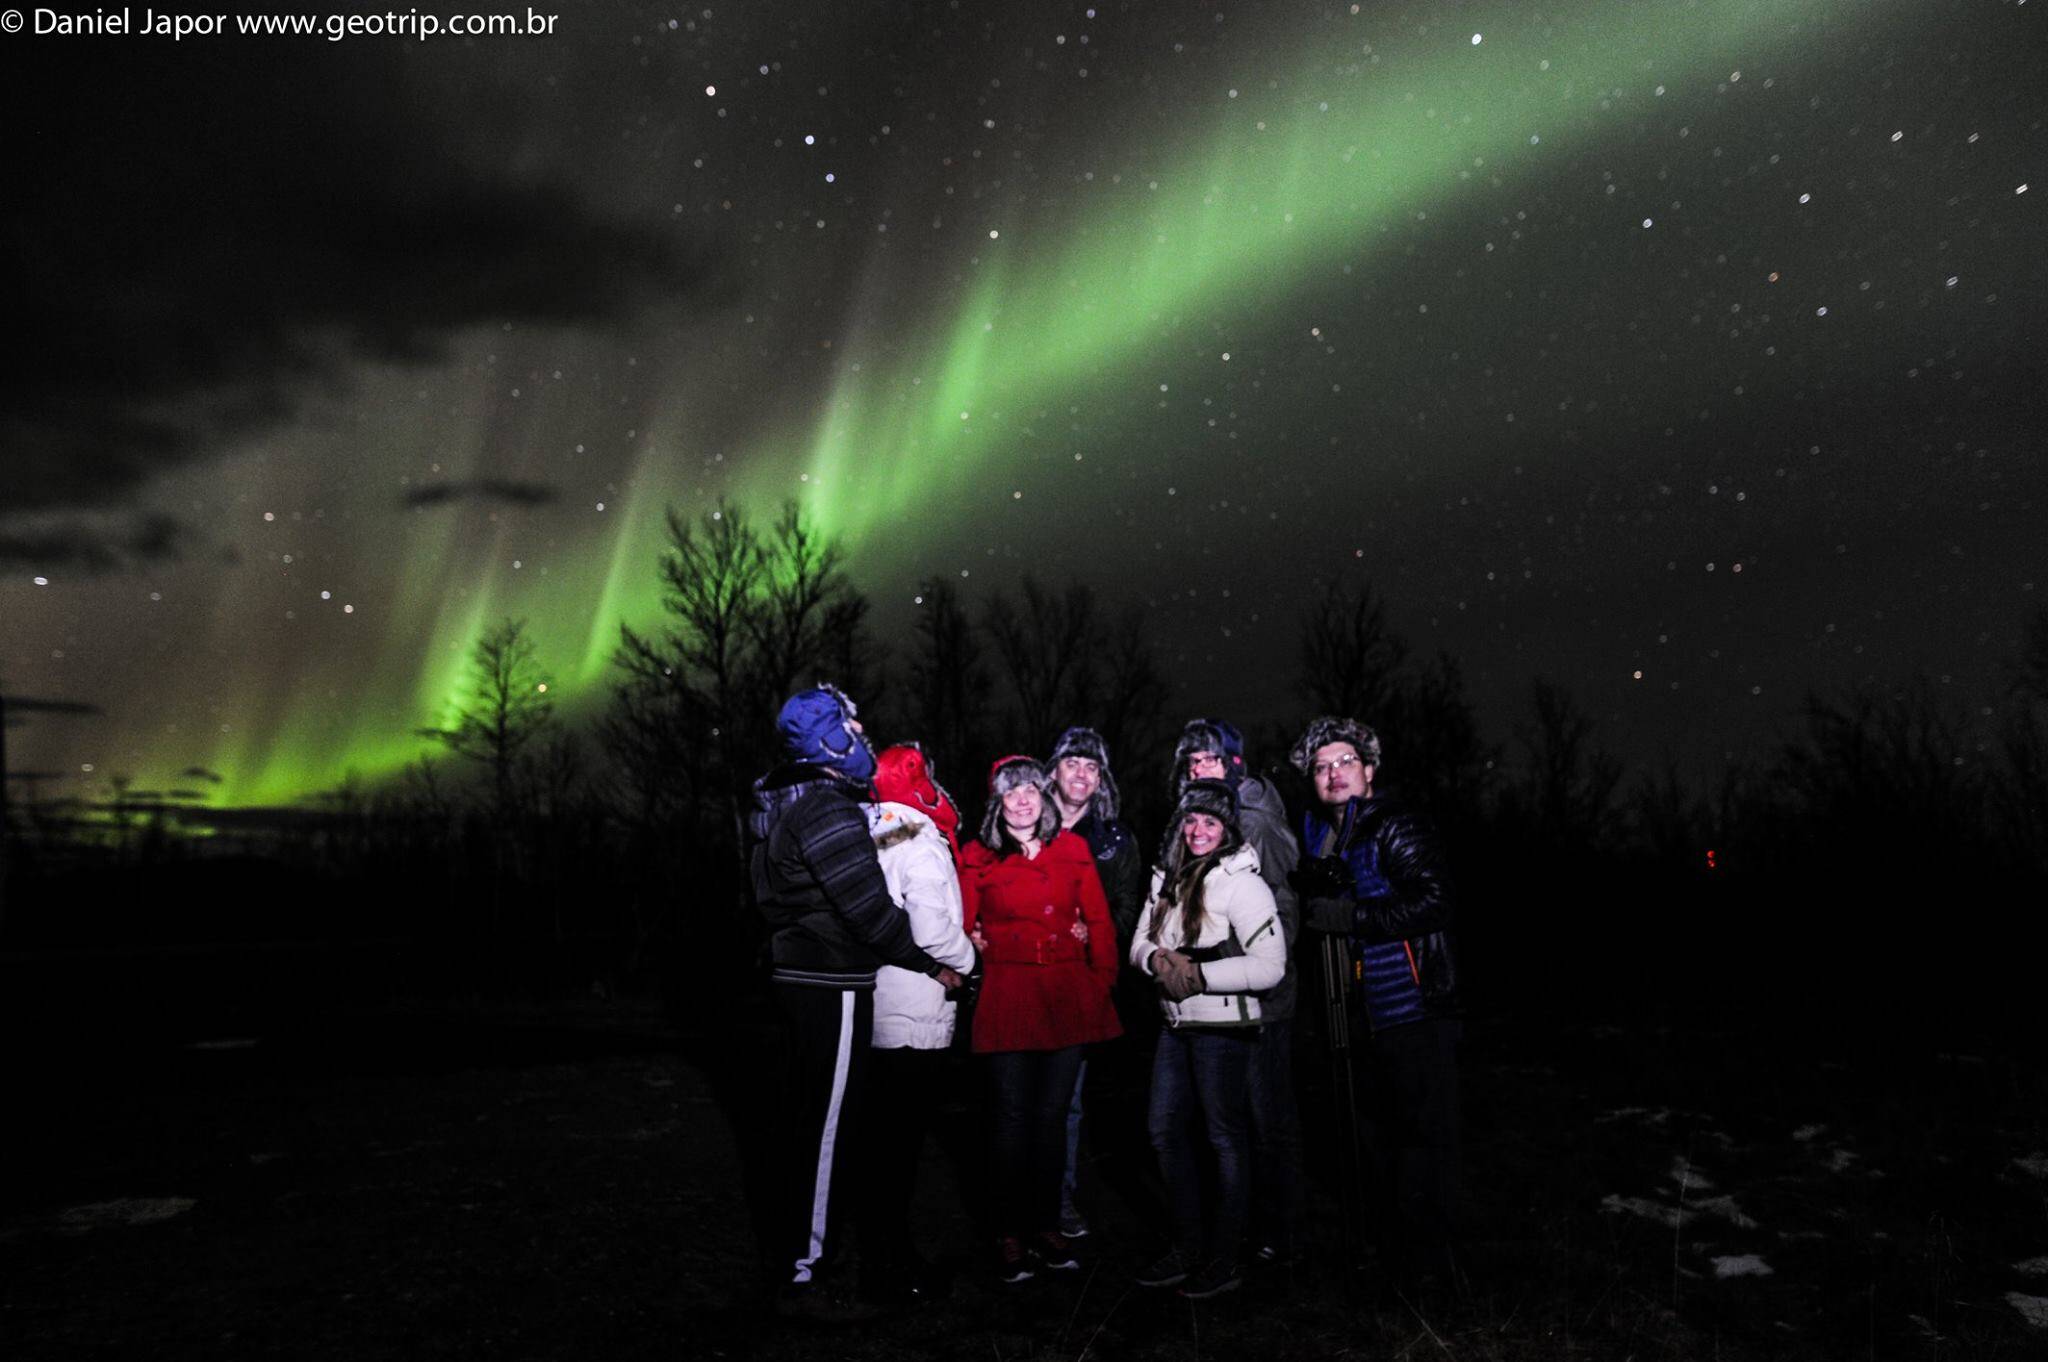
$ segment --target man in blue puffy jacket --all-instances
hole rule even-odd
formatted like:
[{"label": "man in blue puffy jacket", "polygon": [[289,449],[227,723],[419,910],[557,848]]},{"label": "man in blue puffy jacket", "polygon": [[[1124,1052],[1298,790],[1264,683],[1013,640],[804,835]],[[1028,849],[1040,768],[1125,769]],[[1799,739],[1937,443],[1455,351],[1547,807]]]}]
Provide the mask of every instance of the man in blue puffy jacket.
[{"label": "man in blue puffy jacket", "polygon": [[1303,863],[1296,876],[1306,927],[1345,938],[1352,1012],[1369,1028],[1370,1040],[1358,1056],[1374,1154],[1378,1233],[1398,1272],[1424,1282],[1452,1277],[1459,1134],[1457,1052],[1461,1031],[1453,939],[1453,902],[1434,832],[1420,819],[1374,790],[1382,753],[1377,734],[1354,720],[1329,716],[1313,720],[1291,751],[1292,762],[1312,783],[1317,805],[1303,817]]}]

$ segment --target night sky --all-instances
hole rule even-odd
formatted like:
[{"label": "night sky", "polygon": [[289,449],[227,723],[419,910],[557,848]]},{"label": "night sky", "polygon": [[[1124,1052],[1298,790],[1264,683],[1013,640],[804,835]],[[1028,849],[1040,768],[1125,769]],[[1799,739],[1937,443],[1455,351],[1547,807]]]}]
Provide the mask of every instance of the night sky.
[{"label": "night sky", "polygon": [[723,493],[765,515],[794,495],[845,541],[885,636],[905,635],[921,579],[949,576],[973,599],[1031,573],[1146,604],[1184,712],[1292,721],[1299,614],[1326,580],[1372,580],[1417,652],[1458,655],[1489,731],[1504,738],[1539,674],[1569,687],[1623,757],[1710,772],[1793,731],[1806,692],[1928,676],[1988,726],[2044,575],[2042,309],[2048,286],[2048,0],[1488,4],[758,4],[678,8],[538,1],[561,12],[551,37],[218,39],[3,37],[12,359],[0,371],[0,682],[10,694],[93,704],[102,716],[38,714],[8,735],[12,766],[60,774],[44,793],[98,794],[115,773],[153,789],[205,780],[221,802],[280,801],[398,768],[445,705],[480,628],[524,615],[572,713],[600,698],[618,622],[654,619],[664,506],[698,514]]}]

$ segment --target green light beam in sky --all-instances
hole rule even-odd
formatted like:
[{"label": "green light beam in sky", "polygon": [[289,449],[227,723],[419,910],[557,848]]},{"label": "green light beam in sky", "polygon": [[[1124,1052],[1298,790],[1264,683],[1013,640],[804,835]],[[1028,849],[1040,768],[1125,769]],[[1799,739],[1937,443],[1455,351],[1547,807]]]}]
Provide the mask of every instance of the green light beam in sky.
[{"label": "green light beam in sky", "polygon": [[[1581,5],[1570,15],[1515,6],[1463,13],[1456,23],[1385,35],[1370,14],[1324,18],[1304,42],[1284,91],[1217,92],[1217,111],[1158,172],[1089,185],[1090,204],[1034,211],[992,209],[953,311],[930,319],[931,345],[892,347],[881,335],[851,336],[838,380],[810,428],[785,428],[735,462],[729,495],[757,508],[797,495],[823,531],[852,546],[908,509],[1004,472],[1004,421],[1037,402],[1144,377],[1127,371],[1155,345],[1165,320],[1196,311],[1269,327],[1273,306],[1312,288],[1317,270],[1366,257],[1396,223],[1543,173],[1563,148],[1619,130],[1654,84],[1724,81],[1731,69],[1818,51],[1823,20],[1846,23],[1891,11],[1820,0]],[[467,643],[501,611],[529,616],[541,657],[569,667],[561,689],[570,703],[600,692],[620,623],[658,618],[662,590],[654,569],[664,490],[682,496],[679,475],[642,479],[636,516],[622,518],[606,543],[573,547],[545,586],[523,580],[516,596],[483,584],[412,643],[393,641],[411,663],[419,715],[441,713],[461,688]],[[421,750],[408,728],[373,732],[366,720],[323,742],[298,727],[221,760],[233,803],[273,801],[331,786],[346,768],[368,778],[391,773]],[[893,282],[877,274],[868,285],[877,302]]]},{"label": "green light beam in sky", "polygon": [[1001,450],[976,422],[1083,386],[1145,354],[1166,317],[1200,309],[1253,316],[1301,287],[1319,265],[1359,252],[1385,228],[1450,199],[1490,191],[1492,175],[1527,176],[1551,161],[1555,145],[1594,134],[1623,116],[1600,108],[1610,91],[1688,75],[1721,77],[1767,34],[1795,34],[1817,5],[1725,4],[1600,6],[1611,27],[1583,19],[1569,37],[1550,18],[1506,12],[1475,46],[1467,29],[1405,40],[1353,75],[1340,69],[1376,55],[1319,41],[1305,60],[1286,109],[1260,117],[1249,109],[1227,115],[1203,152],[1145,182],[1096,189],[1113,203],[1081,233],[1060,222],[1033,222],[1008,237],[1071,242],[1017,270],[1000,236],[992,241],[942,346],[894,366],[846,372],[798,467],[772,457],[747,461],[750,495],[773,498],[800,491],[824,529],[854,542],[919,499],[988,475]]}]

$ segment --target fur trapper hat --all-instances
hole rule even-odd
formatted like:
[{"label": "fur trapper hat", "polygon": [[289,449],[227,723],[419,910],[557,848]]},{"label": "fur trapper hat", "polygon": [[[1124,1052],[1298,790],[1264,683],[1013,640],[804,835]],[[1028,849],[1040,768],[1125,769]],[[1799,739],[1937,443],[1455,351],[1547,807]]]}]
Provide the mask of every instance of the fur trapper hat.
[{"label": "fur trapper hat", "polygon": [[1315,753],[1323,747],[1335,743],[1348,743],[1354,748],[1363,764],[1378,767],[1381,761],[1381,746],[1379,738],[1371,728],[1354,720],[1336,716],[1321,716],[1312,721],[1295,744],[1290,754],[1291,763],[1305,776],[1309,776]]},{"label": "fur trapper hat", "polygon": [[1106,743],[1097,731],[1089,727],[1075,726],[1067,729],[1060,735],[1046,764],[1046,769],[1056,777],[1058,764],[1069,756],[1094,761],[1099,768],[1100,784],[1091,801],[1091,810],[1104,824],[1116,820],[1119,806],[1119,795],[1111,769]]},{"label": "fur trapper hat", "polygon": [[980,840],[991,850],[1000,853],[1013,849],[1014,843],[1006,838],[1003,817],[1003,796],[1026,784],[1035,786],[1041,794],[1041,811],[1035,834],[1041,843],[1050,841],[1060,830],[1060,817],[1050,795],[1050,778],[1045,767],[1029,755],[1011,755],[999,759],[991,765],[988,786],[988,799],[980,831]]},{"label": "fur trapper hat", "polygon": [[853,726],[858,711],[852,701],[834,685],[821,684],[787,699],[778,714],[777,727],[789,759],[831,769],[856,782],[866,783],[876,771],[875,755],[865,736]]},{"label": "fur trapper hat", "polygon": [[1211,778],[1201,778],[1185,782],[1169,825],[1161,859],[1170,876],[1179,867],[1186,852],[1182,829],[1190,814],[1205,814],[1221,821],[1225,830],[1224,850],[1226,854],[1244,843],[1237,792],[1228,781]]},{"label": "fur trapper hat", "polygon": [[1188,766],[1190,759],[1195,752],[1213,752],[1222,759],[1225,773],[1222,778],[1235,789],[1247,775],[1243,754],[1244,746],[1241,732],[1234,726],[1220,719],[1198,718],[1188,722],[1182,730],[1173,758],[1174,793],[1177,799],[1189,783]]}]

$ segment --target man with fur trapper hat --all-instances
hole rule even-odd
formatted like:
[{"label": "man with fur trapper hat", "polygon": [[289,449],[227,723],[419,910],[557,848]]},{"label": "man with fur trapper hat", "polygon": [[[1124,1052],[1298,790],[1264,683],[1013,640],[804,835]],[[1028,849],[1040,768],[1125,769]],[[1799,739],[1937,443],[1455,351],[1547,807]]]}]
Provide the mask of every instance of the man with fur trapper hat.
[{"label": "man with fur trapper hat", "polygon": [[[1129,949],[1131,934],[1143,905],[1147,873],[1138,844],[1118,820],[1118,795],[1104,738],[1093,728],[1074,726],[1061,733],[1045,766],[1052,778],[1053,802],[1064,828],[1078,834],[1089,846],[1115,927],[1120,959]],[[1062,1184],[1061,1229],[1070,1238],[1087,1236],[1089,1228],[1075,1201],[1079,1147],[1084,1114],[1083,1089],[1089,1066],[1085,1059],[1075,1087],[1067,1121],[1066,1165]],[[1128,1035],[1156,1029],[1149,998],[1134,999],[1120,995],[1118,1009]],[[1108,1074],[1098,1073],[1097,1088],[1109,1077],[1119,1089],[1136,1082],[1137,1075],[1110,1058]]]},{"label": "man with fur trapper hat", "polygon": [[1269,1264],[1291,1258],[1301,1219],[1301,1131],[1293,1078],[1294,1019],[1298,989],[1293,954],[1299,927],[1299,907],[1289,880],[1299,861],[1299,845],[1289,828],[1284,802],[1270,784],[1247,771],[1242,733],[1222,719],[1198,718],[1184,726],[1173,759],[1174,796],[1177,802],[1195,780],[1221,780],[1233,790],[1245,842],[1258,852],[1260,874],[1272,892],[1284,934],[1288,965],[1281,982],[1258,996],[1263,1024],[1251,1068],[1251,1126],[1254,1178],[1250,1224],[1255,1262]]},{"label": "man with fur trapper hat", "polygon": [[834,1203],[835,1157],[858,1124],[871,1046],[877,969],[885,964],[931,976],[950,989],[960,978],[915,943],[910,923],[888,891],[864,808],[877,763],[847,696],[825,684],[789,698],[777,718],[787,761],[756,782],[748,830],[751,894],[772,932],[773,989],[788,1035],[784,1122],[789,1143],[784,1163],[790,1196],[769,1218],[768,1264],[787,1307],[807,1314],[830,1309],[816,1293],[818,1276],[836,1239],[842,1205]]},{"label": "man with fur trapper hat", "polygon": [[1309,927],[1344,939],[1350,1011],[1370,1030],[1369,1046],[1352,1052],[1368,1069],[1367,1093],[1380,1212],[1376,1223],[1398,1271],[1424,1282],[1451,1276],[1459,1126],[1456,1052],[1460,1037],[1456,961],[1452,945],[1453,901],[1434,833],[1426,824],[1374,789],[1381,759],[1380,739],[1369,727],[1348,718],[1325,716],[1312,721],[1291,751],[1292,763],[1311,781],[1318,805],[1303,816],[1303,843],[1309,854],[1295,876]]},{"label": "man with fur trapper hat", "polygon": [[1063,731],[1046,763],[1053,780],[1053,799],[1064,827],[1080,835],[1093,853],[1121,946],[1126,949],[1144,898],[1146,871],[1139,845],[1118,820],[1118,794],[1104,740],[1095,729],[1076,726]]}]

